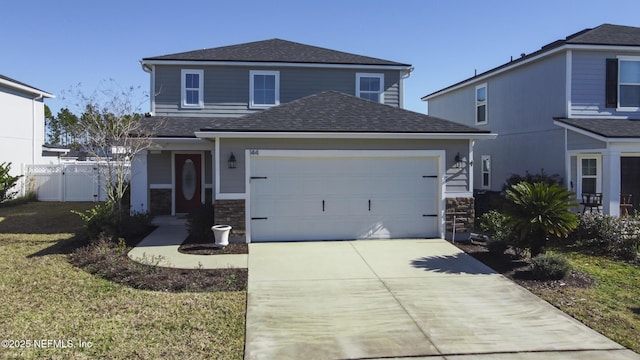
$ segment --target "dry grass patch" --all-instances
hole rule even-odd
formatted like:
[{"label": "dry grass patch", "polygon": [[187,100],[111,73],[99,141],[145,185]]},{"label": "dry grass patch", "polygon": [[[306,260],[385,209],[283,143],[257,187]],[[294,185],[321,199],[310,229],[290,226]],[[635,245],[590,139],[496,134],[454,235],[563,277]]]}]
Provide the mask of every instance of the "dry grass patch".
[{"label": "dry grass patch", "polygon": [[[38,359],[43,358],[129,358],[147,359],[170,358],[220,358],[239,359],[243,356],[246,295],[244,291],[226,292],[174,293],[137,290],[99,278],[71,265],[66,254],[50,249],[73,238],[73,233],[79,230],[81,223],[73,224],[75,216],[67,213],[70,207],[82,210],[71,203],[29,203],[24,205],[0,208],[0,262],[0,292],[3,302],[0,312],[0,324],[2,339],[25,340],[71,340],[74,348],[10,349],[0,348],[0,358]],[[91,347],[78,347],[81,341],[91,343]]]},{"label": "dry grass patch", "polygon": [[563,311],[595,330],[635,352],[640,352],[640,268],[637,264],[569,251],[557,246],[554,251],[566,256],[573,269],[567,277],[561,280],[532,280],[527,278],[530,268],[529,263],[516,256],[491,253],[484,246],[469,244],[456,243],[457,246],[477,259]]},{"label": "dry grass patch", "polygon": [[594,286],[587,288],[561,287],[557,288],[549,288],[537,287],[530,290],[540,297],[604,335],[636,352],[640,352],[640,269],[637,265],[595,256],[572,252],[565,253],[574,268],[589,275],[594,278]]}]

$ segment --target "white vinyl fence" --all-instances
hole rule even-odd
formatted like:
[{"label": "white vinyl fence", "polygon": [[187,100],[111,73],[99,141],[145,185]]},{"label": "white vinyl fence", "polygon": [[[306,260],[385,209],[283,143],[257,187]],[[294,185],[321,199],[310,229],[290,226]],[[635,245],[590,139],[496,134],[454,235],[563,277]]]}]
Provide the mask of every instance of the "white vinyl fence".
[{"label": "white vinyl fence", "polygon": [[60,201],[64,202],[81,201],[107,201],[107,194],[105,188],[105,184],[107,177],[107,166],[103,163],[64,163],[52,165],[27,165],[25,168],[25,176],[28,188],[36,192],[38,201]]}]

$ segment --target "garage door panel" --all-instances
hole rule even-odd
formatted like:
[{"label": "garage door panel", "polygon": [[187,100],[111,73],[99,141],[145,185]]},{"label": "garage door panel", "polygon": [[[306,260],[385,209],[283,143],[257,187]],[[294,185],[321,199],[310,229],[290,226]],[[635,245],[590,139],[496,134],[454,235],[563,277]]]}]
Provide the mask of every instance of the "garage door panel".
[{"label": "garage door panel", "polygon": [[251,221],[252,241],[336,240],[341,239],[418,237],[438,236],[438,218],[422,216],[438,214],[440,198],[439,179],[423,177],[437,175],[439,162],[436,157],[321,157],[252,156],[251,161],[251,176],[266,176],[268,180],[251,180],[251,217],[259,217],[268,219]]}]

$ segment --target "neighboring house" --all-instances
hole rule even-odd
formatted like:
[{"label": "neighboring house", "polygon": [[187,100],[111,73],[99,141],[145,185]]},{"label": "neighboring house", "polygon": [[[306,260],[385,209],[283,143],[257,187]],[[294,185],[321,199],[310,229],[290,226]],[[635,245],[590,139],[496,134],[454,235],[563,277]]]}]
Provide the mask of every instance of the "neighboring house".
[{"label": "neighboring house", "polygon": [[232,225],[235,236],[246,236],[246,241],[355,239],[365,238],[440,237],[445,231],[445,210],[455,211],[466,225],[473,219],[472,179],[469,175],[467,164],[474,140],[495,137],[487,130],[481,130],[402,109],[403,99],[403,82],[412,70],[410,65],[311,46],[277,39],[142,59],[141,65],[151,76],[151,117],[144,119],[149,125],[163,124],[155,133],[152,147],[132,161],[132,211],[171,214],[186,213],[203,203],[214,202],[216,221]]},{"label": "neighboring house", "polygon": [[[44,162],[42,154],[45,136],[44,103],[44,98],[54,98],[54,95],[0,74],[0,128],[0,162],[11,162],[11,175],[21,175],[23,166]],[[21,187],[20,191],[25,190]]]},{"label": "neighboring house", "polygon": [[615,215],[620,214],[620,199],[622,194],[631,194],[633,207],[640,210],[640,122],[636,121],[640,118],[640,28],[607,24],[591,29],[587,29],[542,47],[537,51],[423,97],[427,101],[429,114],[483,129],[490,127],[498,136],[496,140],[478,143],[474,152],[476,188],[499,191],[510,174],[538,173],[542,169],[548,174],[559,173],[581,201],[583,194],[602,194],[604,213]]}]

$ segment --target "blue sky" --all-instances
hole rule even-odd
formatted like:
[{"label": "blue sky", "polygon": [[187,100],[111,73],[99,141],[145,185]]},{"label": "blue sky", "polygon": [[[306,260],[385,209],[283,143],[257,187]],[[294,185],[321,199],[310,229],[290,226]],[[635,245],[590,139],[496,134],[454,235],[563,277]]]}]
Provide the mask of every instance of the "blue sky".
[{"label": "blue sky", "polygon": [[[405,108],[424,113],[427,107],[420,97],[454,83],[507,62],[509,58],[532,52],[546,44],[581,30],[607,23],[640,27],[640,2],[636,0],[541,0],[531,1],[397,0],[341,1],[329,0],[309,2],[298,0],[244,1],[165,1],[111,0],[107,1],[67,0],[53,1],[33,0],[29,1],[7,1],[2,3],[0,73],[59,96],[46,102],[54,111],[73,104],[63,94],[80,83],[80,90],[88,94],[94,91],[102,81],[112,79],[122,86],[140,86],[148,92],[149,75],[140,69],[139,60],[145,57],[274,38],[279,38],[332,49],[412,64],[416,69],[405,83]],[[150,110],[145,103],[143,111]]]}]

